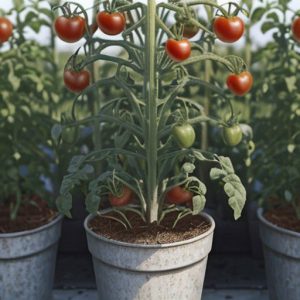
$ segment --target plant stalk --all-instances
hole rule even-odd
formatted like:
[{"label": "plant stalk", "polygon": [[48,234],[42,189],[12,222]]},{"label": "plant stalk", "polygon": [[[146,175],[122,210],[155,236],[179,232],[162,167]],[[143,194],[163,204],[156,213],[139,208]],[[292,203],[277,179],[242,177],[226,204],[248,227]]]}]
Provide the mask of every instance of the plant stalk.
[{"label": "plant stalk", "polygon": [[144,97],[146,104],[146,116],[145,121],[146,135],[145,139],[147,167],[146,197],[147,205],[147,222],[150,224],[158,221],[158,212],[159,208],[158,197],[157,174],[157,155],[158,135],[157,112],[158,82],[156,72],[156,0],[148,0],[146,25],[145,50]]}]

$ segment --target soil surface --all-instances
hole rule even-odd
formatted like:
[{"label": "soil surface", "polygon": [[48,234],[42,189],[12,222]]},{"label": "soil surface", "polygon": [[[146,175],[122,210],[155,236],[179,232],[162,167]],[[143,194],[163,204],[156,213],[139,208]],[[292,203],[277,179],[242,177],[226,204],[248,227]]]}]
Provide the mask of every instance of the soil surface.
[{"label": "soil surface", "polygon": [[300,221],[297,217],[294,208],[289,206],[290,207],[281,207],[270,210],[264,214],[264,216],[267,220],[276,225],[280,227],[300,233]]},{"label": "soil surface", "polygon": [[104,216],[98,216],[91,220],[89,227],[96,233],[107,238],[128,243],[141,244],[162,244],[178,242],[198,236],[207,231],[211,226],[210,222],[202,216],[198,215],[195,216],[189,215],[180,220],[174,229],[172,227],[178,215],[178,212],[167,214],[163,221],[158,225],[154,224],[152,225],[148,225],[142,220],[140,216],[132,212],[127,212],[126,215],[132,226],[132,228],[127,230],[123,225],[116,221],[108,218],[110,216],[121,219],[119,215],[113,212],[107,214]]},{"label": "soil surface", "polygon": [[0,204],[0,234],[20,232],[37,228],[46,224],[53,220],[57,216],[57,212],[54,211],[48,208],[47,202],[38,197],[34,196],[31,199],[31,203],[25,203],[21,205],[16,219],[11,221],[10,216],[10,212],[9,203],[4,204]]}]

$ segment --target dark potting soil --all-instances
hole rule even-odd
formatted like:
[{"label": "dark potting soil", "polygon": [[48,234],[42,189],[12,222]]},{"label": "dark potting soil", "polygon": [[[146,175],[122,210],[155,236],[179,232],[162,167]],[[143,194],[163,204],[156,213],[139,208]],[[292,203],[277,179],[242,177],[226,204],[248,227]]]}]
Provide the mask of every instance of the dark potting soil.
[{"label": "dark potting soil", "polygon": [[112,212],[102,216],[97,216],[90,221],[89,227],[96,233],[109,239],[130,243],[139,244],[163,244],[183,241],[200,235],[209,230],[211,226],[210,222],[205,218],[199,215],[193,216],[194,215],[189,215],[180,220],[174,229],[172,227],[178,215],[178,212],[167,214],[163,221],[158,225],[156,224],[148,225],[142,220],[140,216],[132,212],[127,212],[126,215],[132,226],[132,229],[126,229],[123,225],[116,221],[106,217],[112,216],[116,218],[121,218],[117,213]]},{"label": "dark potting soil", "polygon": [[290,206],[286,207],[280,207],[272,209],[265,213],[264,216],[267,220],[276,225],[280,227],[300,233],[300,220],[297,218],[295,210]]},{"label": "dark potting soil", "polygon": [[20,232],[37,228],[46,224],[53,220],[57,216],[57,212],[54,211],[49,208],[46,201],[43,200],[35,196],[30,199],[31,203],[21,204],[16,220],[10,220],[10,212],[9,203],[0,204],[0,234]]}]

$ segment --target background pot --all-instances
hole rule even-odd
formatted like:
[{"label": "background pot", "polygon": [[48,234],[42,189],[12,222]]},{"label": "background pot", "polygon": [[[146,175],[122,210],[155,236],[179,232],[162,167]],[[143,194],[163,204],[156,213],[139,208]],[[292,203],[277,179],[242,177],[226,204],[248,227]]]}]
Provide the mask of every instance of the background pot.
[{"label": "background pot", "polygon": [[272,300],[293,300],[300,299],[300,234],[295,232],[278,227],[265,219],[263,215],[263,209],[258,209],[258,215],[260,222],[260,232],[263,244],[268,286],[270,298]]},{"label": "background pot", "polygon": [[164,299],[199,300],[201,297],[206,268],[208,254],[211,250],[213,235],[215,224],[213,220],[209,215],[202,213],[201,215],[211,222],[211,228],[203,234],[192,239],[176,243],[159,245],[145,245],[125,243],[107,239],[96,234],[88,228],[88,224],[95,215],[89,215],[86,219],[84,224],[87,235],[89,249],[92,254],[99,298],[107,300],[124,299],[136,300],[139,299]]},{"label": "background pot", "polygon": [[0,234],[0,300],[48,300],[52,298],[52,292],[58,241],[60,236],[61,230],[62,216],[58,216],[50,223],[36,229],[17,233],[5,234]]}]

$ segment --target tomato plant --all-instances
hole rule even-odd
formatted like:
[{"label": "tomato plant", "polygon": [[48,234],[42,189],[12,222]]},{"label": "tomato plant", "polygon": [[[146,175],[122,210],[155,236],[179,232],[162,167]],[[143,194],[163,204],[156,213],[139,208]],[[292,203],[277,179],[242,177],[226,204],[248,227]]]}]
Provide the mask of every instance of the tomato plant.
[{"label": "tomato plant", "polygon": [[234,125],[226,127],[223,127],[223,139],[226,145],[227,144],[229,146],[235,146],[239,144],[241,142],[243,135],[241,127],[237,124]]},{"label": "tomato plant", "polygon": [[56,18],[54,25],[55,30],[59,38],[64,41],[70,43],[74,43],[78,41],[84,36],[86,29],[86,23],[85,19],[80,16],[67,17],[63,16],[60,16]]},{"label": "tomato plant", "polygon": [[13,25],[10,20],[4,17],[0,17],[0,43],[4,43],[4,42],[8,41],[8,39],[12,36],[13,30]]},{"label": "tomato plant", "polygon": [[193,193],[187,190],[183,187],[180,186],[176,186],[172,188],[166,193],[166,199],[167,203],[172,204],[180,205],[184,204],[191,203],[193,198]]},{"label": "tomato plant", "polygon": [[99,27],[101,31],[108,35],[115,35],[119,34],[124,31],[126,24],[126,20],[124,14],[119,12],[111,12],[103,11],[98,13],[97,18],[97,22]]},{"label": "tomato plant", "polygon": [[[210,6],[213,16],[219,12],[226,14],[225,9],[214,1],[207,1],[205,5],[200,1],[156,1],[148,0],[146,4],[141,1],[121,1],[101,1],[95,7],[99,12],[96,19],[100,29],[109,36],[124,32],[118,39],[107,37],[101,38],[89,36],[82,48],[83,52],[76,51],[67,63],[66,70],[79,70],[92,67],[100,62],[107,62],[115,67],[113,72],[108,72],[103,76],[97,76],[90,87],[75,97],[71,113],[73,118],[72,122],[83,127],[91,124],[96,124],[94,128],[101,127],[101,134],[113,126],[114,130],[110,137],[114,146],[108,147],[96,142],[100,135],[94,130],[93,135],[93,144],[89,153],[85,153],[73,159],[61,187],[61,193],[57,200],[60,211],[68,215],[71,207],[70,200],[72,187],[79,185],[88,187],[86,204],[89,212],[97,212],[100,202],[107,199],[107,191],[117,191],[116,182],[120,182],[135,194],[136,204],[127,208],[143,217],[148,224],[159,223],[172,208],[165,199],[166,193],[175,186],[188,187],[193,196],[193,207],[176,207],[179,219],[189,214],[197,214],[203,210],[205,204],[206,186],[196,174],[195,167],[208,162],[211,168],[211,179],[221,181],[229,198],[229,202],[234,211],[234,217],[239,219],[246,196],[245,189],[237,176],[230,176],[235,173],[229,158],[210,153],[199,147],[192,147],[196,138],[194,126],[198,129],[205,123],[221,124],[221,120],[209,117],[205,108],[195,99],[184,97],[184,90],[190,86],[196,86],[216,92],[229,107],[231,101],[220,87],[212,80],[188,71],[188,66],[195,64],[199,65],[211,61],[224,67],[232,72],[246,68],[242,59],[230,56],[221,57],[213,51],[215,35],[211,30],[211,16],[208,22],[202,22],[198,12],[202,6]],[[88,101],[92,94],[104,95],[105,102],[77,121],[75,111],[79,105]],[[198,40],[193,42],[183,37],[185,24],[193,25],[193,35],[199,27]],[[126,224],[126,207],[114,210]],[[114,55],[108,51],[112,47],[122,48],[122,55]],[[177,26],[166,21],[175,13],[175,23],[179,24],[180,29],[176,31]],[[105,171],[98,166],[101,162],[106,162]],[[79,11],[84,14],[84,8],[74,9]],[[238,11],[242,10],[239,5],[235,5]],[[119,194],[113,197],[122,198]]]},{"label": "tomato plant", "polygon": [[292,24],[292,31],[294,39],[298,42],[300,42],[300,17],[299,17],[295,18],[295,19]]},{"label": "tomato plant", "polygon": [[71,91],[77,93],[79,93],[89,86],[90,82],[90,72],[86,70],[77,71],[69,69],[68,69],[64,71],[64,82],[67,88]]},{"label": "tomato plant", "polygon": [[183,61],[190,57],[191,53],[191,45],[188,39],[177,40],[173,39],[169,39],[167,40],[165,48],[168,55],[171,59],[177,62]]},{"label": "tomato plant", "polygon": [[252,87],[253,83],[253,78],[250,72],[246,71],[244,71],[238,74],[230,74],[227,78],[227,82],[226,82],[228,87],[235,95],[242,96],[249,92]]},{"label": "tomato plant", "polygon": [[242,36],[244,32],[244,23],[240,17],[236,16],[231,16],[227,17],[221,16],[220,17],[216,17],[213,24],[213,29],[217,37],[222,41],[228,43],[233,43],[239,40]]},{"label": "tomato plant", "polygon": [[194,144],[196,135],[195,136],[195,131],[193,127],[189,124],[187,123],[185,124],[175,125],[172,130],[172,133],[173,135],[180,147],[184,148],[188,148],[192,146]]},{"label": "tomato plant", "polygon": [[111,192],[109,195],[109,201],[111,205],[116,207],[128,205],[128,204],[132,203],[134,195],[133,191],[128,187],[126,186],[124,186],[122,190],[120,195],[113,195]]}]

